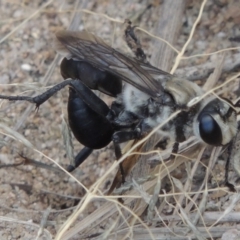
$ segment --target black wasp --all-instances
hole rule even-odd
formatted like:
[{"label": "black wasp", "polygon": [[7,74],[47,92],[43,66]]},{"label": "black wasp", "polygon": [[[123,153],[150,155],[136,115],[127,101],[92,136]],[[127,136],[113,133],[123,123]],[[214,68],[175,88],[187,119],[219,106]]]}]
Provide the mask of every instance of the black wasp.
[{"label": "black wasp", "polygon": [[[6,96],[0,95],[1,99],[16,100],[24,100],[33,103],[38,107],[47,100],[55,93],[69,84],[68,115],[70,128],[78,141],[85,146],[78,154],[75,159],[75,166],[69,166],[67,170],[72,171],[77,167],[91,154],[93,150],[103,148],[113,141],[117,160],[121,157],[121,150],[119,144],[132,139],[140,139],[161,123],[169,118],[169,116],[177,110],[182,110],[177,116],[166,124],[159,132],[159,136],[163,137],[163,141],[173,142],[173,152],[178,152],[178,144],[194,134],[205,143],[216,146],[226,145],[233,140],[237,132],[237,123],[235,107],[238,107],[239,103],[235,105],[225,100],[218,98],[203,100],[188,108],[188,104],[191,100],[202,95],[203,91],[198,85],[185,79],[179,78],[154,67],[148,62],[139,42],[134,33],[134,27],[129,23],[125,31],[127,43],[134,53],[135,57],[127,56],[109,46],[101,39],[86,31],[77,32],[71,31],[63,31],[57,32],[55,45],[58,52],[64,56],[61,65],[61,74],[65,80],[42,94],[35,97],[17,96]],[[110,108],[90,90],[96,90],[116,98]]]}]

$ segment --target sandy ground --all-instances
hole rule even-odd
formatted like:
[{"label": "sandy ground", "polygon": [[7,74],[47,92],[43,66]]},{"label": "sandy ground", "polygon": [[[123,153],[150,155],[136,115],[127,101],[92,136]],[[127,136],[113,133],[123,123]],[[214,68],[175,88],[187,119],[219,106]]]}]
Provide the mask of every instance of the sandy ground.
[{"label": "sandy ground", "polygon": [[[25,102],[16,102],[0,101],[0,149],[0,182],[0,239],[51,239],[50,234],[53,238],[57,231],[70,215],[76,205],[85,195],[85,191],[78,183],[63,172],[47,158],[52,159],[65,168],[69,163],[63,142],[62,131],[62,119],[67,117],[66,110],[68,91],[65,89],[58,93],[36,111],[34,106]],[[3,95],[35,95],[44,91],[47,86],[51,86],[62,81],[59,70],[59,59],[54,63],[56,53],[51,44],[55,31],[68,28],[75,8],[75,1],[30,1],[26,0],[21,3],[15,0],[9,1],[2,0],[0,10],[1,17],[0,24],[0,90]],[[151,2],[155,5],[151,8],[146,10],[135,23],[150,33],[158,19],[157,10],[160,6],[159,1],[120,1],[102,0],[100,1],[91,1],[79,8],[80,23],[76,30],[86,29],[99,35],[115,48],[121,48],[126,51],[122,46],[121,35],[121,24],[108,19],[100,14],[104,14],[118,21],[123,21],[134,16],[144,10]],[[223,0],[219,1],[209,1],[206,5],[200,22],[186,52],[187,56],[212,52],[230,47],[239,46],[239,43],[230,42],[228,37],[235,37],[240,35],[240,6],[233,0]],[[111,144],[104,149],[96,151],[73,174],[85,187],[89,188],[112,165],[114,158],[113,148]],[[188,1],[184,17],[182,30],[176,48],[180,49],[187,40],[192,26],[198,14],[201,1]],[[182,60],[180,66],[181,74],[184,75],[184,69],[198,65],[207,67],[216,62],[217,57],[215,55]],[[210,199],[208,205],[223,211],[232,195],[224,194],[219,202],[220,194]],[[28,157],[39,161],[47,166],[52,165],[55,169],[48,169],[30,164],[24,164],[19,154],[23,154]],[[150,59],[153,50],[151,46],[152,40],[150,36],[142,34],[142,44]],[[101,206],[101,201],[92,201],[79,218],[81,219]],[[114,171],[104,182],[100,190],[107,191],[114,176]],[[220,160],[220,164],[216,165],[217,172],[223,177],[224,165]],[[74,140],[74,151],[76,155],[82,147],[78,142]],[[227,52],[225,58],[230,60],[239,50]],[[46,231],[37,238],[42,221]],[[80,11],[82,8],[93,11],[95,14]],[[53,71],[50,78],[45,77],[51,68]],[[234,211],[239,211],[240,206],[236,204]],[[104,97],[107,103],[111,104],[111,99]],[[227,75],[237,73],[228,70]],[[9,164],[18,164],[23,163],[18,166],[9,166]],[[226,96],[233,99],[236,95]],[[77,236],[71,239],[81,239]],[[93,228],[91,234],[96,233]],[[202,79],[197,82],[202,84]],[[31,143],[31,148],[27,141]]]}]

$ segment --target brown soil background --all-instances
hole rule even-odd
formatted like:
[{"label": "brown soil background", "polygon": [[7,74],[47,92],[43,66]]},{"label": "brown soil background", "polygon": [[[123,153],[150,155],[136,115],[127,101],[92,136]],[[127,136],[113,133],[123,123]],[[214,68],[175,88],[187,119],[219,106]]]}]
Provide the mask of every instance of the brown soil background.
[{"label": "brown soil background", "polygon": [[[35,106],[25,102],[11,102],[0,100],[0,145],[1,149],[0,154],[0,239],[50,239],[55,237],[58,230],[72,213],[76,205],[85,195],[84,189],[74,180],[41,154],[33,150],[36,149],[65,168],[69,163],[63,142],[62,131],[62,118],[66,116],[66,106],[68,93],[66,89],[58,93],[48,101],[42,105],[38,111],[34,111]],[[134,23],[147,31],[151,33],[159,18],[158,11],[161,6],[161,1],[142,1],[138,0],[124,1],[103,0],[99,1],[31,1],[12,1],[1,0],[0,5],[0,90],[3,95],[36,95],[46,90],[46,86],[51,86],[62,81],[59,70],[59,58],[54,62],[56,54],[51,43],[55,31],[69,28],[73,14],[77,11],[78,25],[75,30],[86,29],[100,36],[115,48],[119,48],[126,52],[127,48],[122,46],[122,26],[119,22],[137,16]],[[198,83],[203,84],[217,61],[216,55],[203,55],[232,47],[236,47],[240,44],[229,41],[230,37],[240,36],[240,5],[235,0],[209,0],[204,8],[203,14],[185,54],[187,56],[198,54],[203,56],[182,60],[176,73],[184,77],[192,70],[197,68]],[[73,174],[85,187],[90,188],[113,164],[114,156],[112,144],[104,149],[96,151]],[[139,232],[121,236],[120,229],[130,225],[116,226],[109,216],[109,222],[96,225],[92,224],[69,239],[83,239],[98,233],[110,232],[116,234],[103,236],[96,235],[94,239],[165,239],[160,237],[162,224],[157,221],[153,224],[148,225],[151,233],[153,225],[155,238],[150,234],[145,235]],[[191,28],[199,12],[201,1],[187,1],[183,19],[178,20],[183,22],[180,36],[175,46],[179,51],[188,39]],[[235,195],[226,191],[208,198],[206,205],[208,209],[221,214],[230,204]],[[239,50],[226,51],[225,59],[231,61],[224,64],[224,73],[218,85],[238,71],[239,57]],[[239,216],[231,220],[225,220],[214,233],[209,233],[208,237],[212,235],[214,239],[221,239],[222,234],[231,229],[239,230]],[[101,207],[103,202],[108,200],[103,198],[91,201],[80,214],[76,222],[79,222],[95,210]],[[142,44],[150,60],[153,50],[153,38],[146,34],[140,33]],[[211,173],[222,180],[224,176],[224,156],[216,164]],[[8,166],[24,162],[19,153],[45,164],[44,167],[23,163],[18,166]],[[226,86],[227,90],[224,96],[232,100],[236,99],[237,81],[232,86]],[[108,189],[116,171],[104,180],[100,188],[104,193]],[[230,213],[239,213],[240,206],[237,200]],[[75,155],[81,148],[80,144],[74,140],[74,147]],[[22,136],[27,139],[34,147],[26,147],[27,143],[20,140]],[[184,233],[167,239],[186,239]],[[112,100],[105,97],[106,102],[110,104]],[[150,9],[145,8],[150,4],[154,5]],[[50,165],[55,169],[44,168]],[[205,226],[200,224],[203,229],[207,232]],[[42,234],[38,231],[45,228]],[[49,70],[53,73],[48,77]],[[4,126],[9,126],[11,132]],[[82,9],[93,11],[88,12]]]}]

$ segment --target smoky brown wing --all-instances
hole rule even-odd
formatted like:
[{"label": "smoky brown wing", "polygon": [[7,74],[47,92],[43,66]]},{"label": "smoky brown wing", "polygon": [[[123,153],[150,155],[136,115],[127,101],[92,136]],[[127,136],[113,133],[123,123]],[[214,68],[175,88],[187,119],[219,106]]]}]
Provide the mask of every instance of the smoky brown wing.
[{"label": "smoky brown wing", "polygon": [[90,33],[86,31],[77,32],[71,31],[61,31],[56,33],[56,39],[55,46],[58,52],[62,54],[66,57],[71,58],[77,60],[85,61],[102,70],[110,72],[120,77],[121,79],[153,97],[157,97],[163,92],[163,88],[161,82],[156,81],[152,76],[160,73],[163,80],[167,80],[171,75],[160,70],[154,67],[149,64],[141,62],[133,58],[126,56],[120,52],[112,48],[108,45],[101,39]]}]

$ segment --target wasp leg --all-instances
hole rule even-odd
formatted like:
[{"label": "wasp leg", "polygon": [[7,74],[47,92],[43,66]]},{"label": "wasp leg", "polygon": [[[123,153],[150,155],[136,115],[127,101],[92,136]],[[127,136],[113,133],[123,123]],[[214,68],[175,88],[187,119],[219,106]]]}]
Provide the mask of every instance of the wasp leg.
[{"label": "wasp leg", "polygon": [[120,112],[117,116],[118,117],[114,119],[113,124],[116,128],[121,128],[119,129],[126,128],[134,128],[138,123],[139,125],[139,118],[138,118],[133,114],[131,112],[125,111]]},{"label": "wasp leg", "polygon": [[0,99],[6,99],[10,101],[19,101],[17,100],[24,101],[28,101],[28,102],[36,104],[36,106],[37,108],[46,101],[57,92],[68,85],[69,85],[72,83],[79,81],[80,80],[75,80],[69,79],[60,83],[49,89],[45,92],[41,94],[34,97],[24,96],[10,96],[0,95]]},{"label": "wasp leg", "polygon": [[78,80],[71,82],[70,87],[71,85],[76,92],[81,100],[85,102],[88,106],[90,108],[97,113],[106,117],[111,111],[104,101],[103,101],[97,96],[85,85],[79,80]]},{"label": "wasp leg", "polygon": [[124,107],[124,106],[121,100],[119,101],[120,100],[117,100],[113,101],[111,105],[111,109],[115,114],[117,116],[123,111]]},{"label": "wasp leg", "polygon": [[166,150],[167,147],[169,143],[169,138],[167,137],[163,137],[160,141],[159,140],[155,146],[155,149],[160,148],[162,150]]},{"label": "wasp leg", "polygon": [[125,40],[128,46],[132,51],[135,54],[136,58],[144,62],[147,62],[146,57],[147,59],[146,55],[143,50],[141,46],[141,44],[139,40],[135,34],[135,30],[136,26],[132,26],[132,24],[130,20],[126,19],[125,22],[126,26],[127,25],[125,30],[124,33]]},{"label": "wasp leg", "polygon": [[74,170],[85,161],[88,157],[93,151],[93,149],[86,147],[84,147],[77,155],[75,158],[74,163],[74,167],[73,165],[69,165],[67,168],[67,170],[68,172],[72,172]]},{"label": "wasp leg", "polygon": [[128,131],[119,131],[114,133],[112,139],[114,144],[115,152],[115,153],[117,160],[121,158],[122,154],[121,149],[119,144],[120,144],[124,142],[128,142],[127,141],[140,138],[141,135],[139,130],[137,128],[136,130]]},{"label": "wasp leg", "polygon": [[[141,133],[139,128],[134,129],[136,130],[128,131],[119,131],[114,133],[112,138],[114,145],[115,153],[117,160],[121,158],[122,154],[121,149],[119,144],[125,142],[129,141],[130,140],[137,139],[141,137]],[[122,183],[126,182],[125,181],[125,175],[124,170],[121,162],[119,165],[121,174],[122,176]]]},{"label": "wasp leg", "polygon": [[[130,140],[137,139],[141,139],[148,131],[149,133],[149,126],[143,121],[145,120],[138,120],[138,121],[137,125],[135,122],[135,128],[132,130],[127,130],[129,131],[124,130],[118,131],[114,133],[112,138],[113,142],[116,146],[122,143],[126,142]],[[117,151],[116,154],[117,159],[119,159],[122,155],[121,151]],[[124,124],[123,122],[123,126],[125,126]],[[125,120],[127,120],[126,118]],[[129,122],[131,122],[130,120]]]},{"label": "wasp leg", "polygon": [[234,142],[235,138],[229,143],[227,150],[228,152],[228,156],[225,167],[225,184],[229,189],[232,192],[236,192],[236,190],[233,184],[229,182],[229,168],[230,162],[232,155],[232,153],[231,155],[234,146]]},{"label": "wasp leg", "polygon": [[126,131],[119,131],[113,134],[113,142],[118,144],[129,141],[129,140],[138,139],[140,138],[142,134],[141,133],[139,128],[134,129],[136,130]]},{"label": "wasp leg", "polygon": [[10,96],[0,95],[0,99],[6,99],[12,101],[27,101],[36,104],[37,108],[46,101],[52,96],[59,91],[68,85],[72,86],[77,92],[79,96],[79,97],[95,111],[100,114],[106,115],[109,113],[109,109],[107,105],[99,98],[88,88],[79,80],[68,79],[54,86],[43,93],[34,97],[24,96]]},{"label": "wasp leg", "polygon": [[171,155],[170,155],[168,160],[172,160],[175,156],[176,153],[177,155],[179,147],[179,142],[176,142],[173,144],[172,151]]},{"label": "wasp leg", "polygon": [[119,131],[114,133],[112,139],[114,144],[115,152],[115,153],[117,160],[122,156],[121,148],[120,148],[119,144],[129,141],[129,140],[138,139],[141,137],[141,133],[139,129],[137,127],[137,129],[130,131]]},{"label": "wasp leg", "polygon": [[[117,160],[119,160],[121,158],[122,154],[120,146],[117,142],[116,144],[113,140],[115,155]],[[122,161],[119,165],[120,172],[122,177],[122,183],[126,182],[125,181],[125,176],[124,169],[122,163]]]}]

